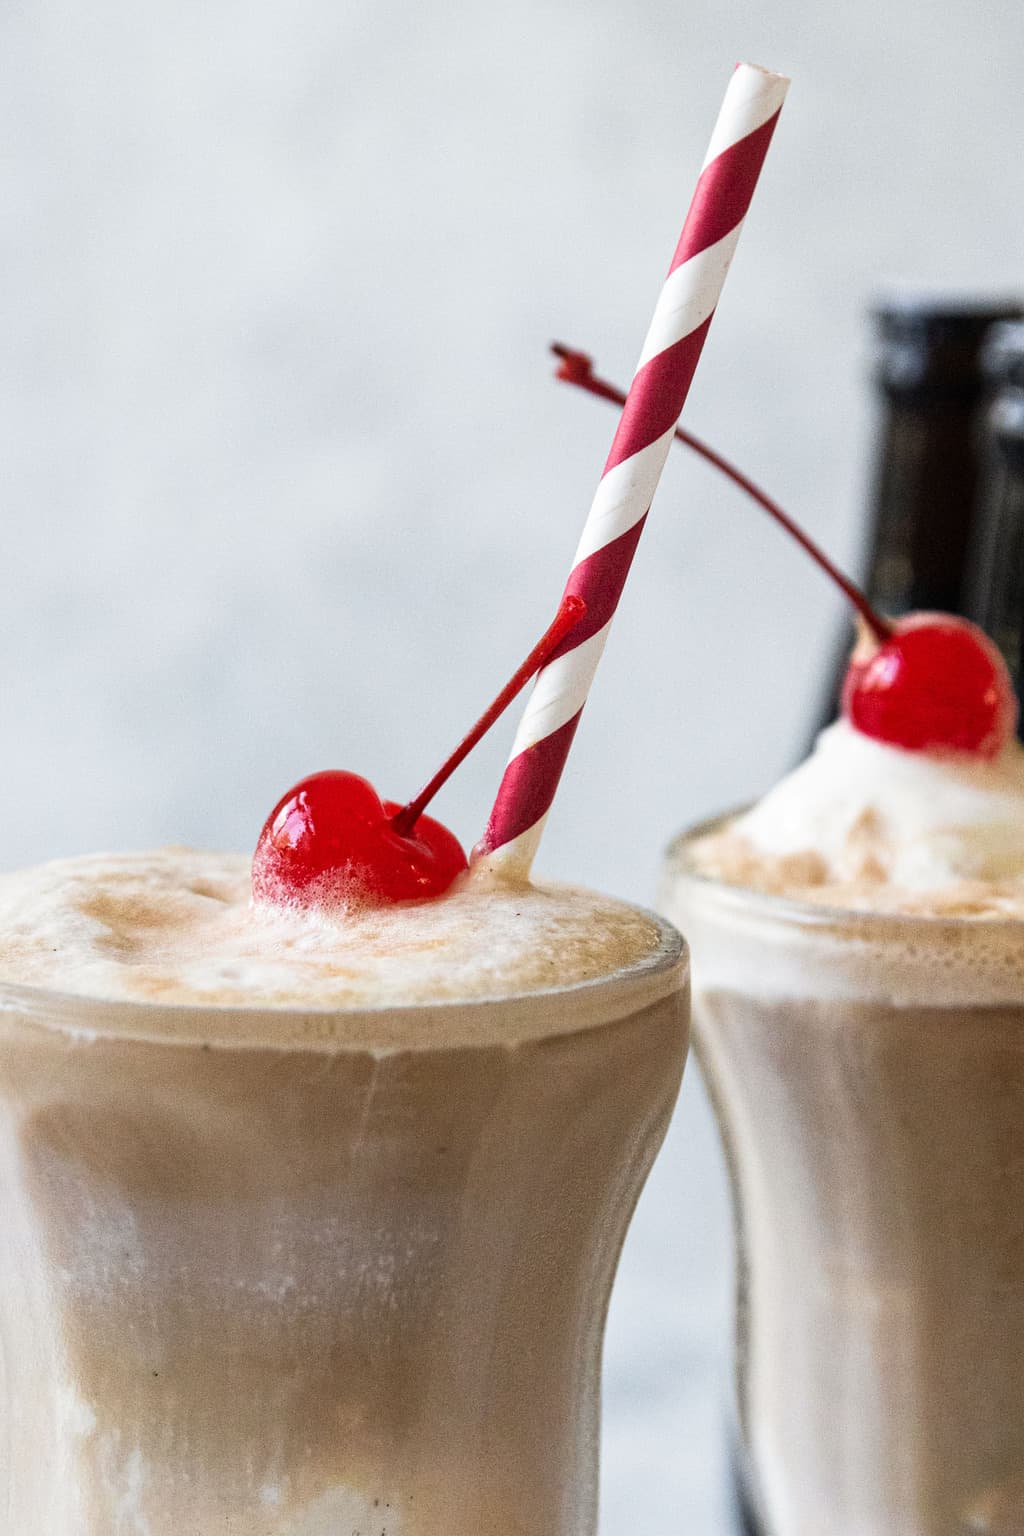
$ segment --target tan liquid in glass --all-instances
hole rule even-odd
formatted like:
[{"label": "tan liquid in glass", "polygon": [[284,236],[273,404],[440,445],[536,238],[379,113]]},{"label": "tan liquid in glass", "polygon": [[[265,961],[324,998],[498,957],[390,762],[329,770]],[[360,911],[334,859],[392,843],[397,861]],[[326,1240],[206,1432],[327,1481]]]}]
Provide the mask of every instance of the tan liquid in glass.
[{"label": "tan liquid in glass", "polygon": [[693,948],[695,1043],[722,1134],[732,1187],[737,1238],[736,1431],[753,1513],[765,1536],[1007,1536],[1024,1530],[1024,925],[1014,918],[950,919],[833,911],[728,886],[695,873],[683,838],[670,850],[660,904],[686,931]]},{"label": "tan liquid in glass", "polygon": [[[609,1291],[625,1228],[672,1111],[685,1056],[685,959],[676,933],[633,911],[643,929],[603,972],[599,954],[569,957],[569,985],[377,1007],[269,1007],[70,998],[37,986],[2,985],[0,1000],[0,1170],[6,1237],[0,1253],[0,1499],[11,1536],[570,1536],[594,1531],[601,1339]],[[138,946],[145,962],[125,986],[151,990],[160,956],[151,930]],[[552,896],[548,928],[558,934],[560,897]],[[567,929],[585,931],[567,895]]]}]

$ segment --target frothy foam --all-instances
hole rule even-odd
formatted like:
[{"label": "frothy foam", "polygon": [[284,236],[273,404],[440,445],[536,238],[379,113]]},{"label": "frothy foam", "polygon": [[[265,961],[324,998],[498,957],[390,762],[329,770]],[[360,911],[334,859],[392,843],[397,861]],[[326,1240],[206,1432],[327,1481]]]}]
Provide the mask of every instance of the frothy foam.
[{"label": "frothy foam", "polygon": [[[547,886],[516,887],[467,879],[440,901],[332,914],[252,906],[247,857],[166,848],[152,853],[86,856],[51,863],[0,878],[0,986],[39,987],[85,999],[230,1010],[303,1010],[310,1014],[301,1031],[323,1040],[344,1030],[325,1021],[322,1013],[470,1003],[490,999],[527,999],[626,972],[644,978],[654,1000],[676,984],[663,976],[669,939],[650,914],[579,888]],[[540,1004],[534,1010],[540,1028],[550,1024]]]},{"label": "frothy foam", "polygon": [[[685,932],[692,948],[695,997],[714,991],[733,992],[763,999],[814,999],[827,1014],[829,1005],[840,1000],[864,1002],[887,1008],[931,1007],[952,1009],[1017,1005],[1024,999],[1024,922],[1005,914],[999,921],[988,907],[982,920],[964,920],[963,915],[885,911],[838,910],[708,878],[691,854],[698,842],[683,837],[673,846],[661,880],[659,907]],[[840,907],[841,891],[832,905]]]}]

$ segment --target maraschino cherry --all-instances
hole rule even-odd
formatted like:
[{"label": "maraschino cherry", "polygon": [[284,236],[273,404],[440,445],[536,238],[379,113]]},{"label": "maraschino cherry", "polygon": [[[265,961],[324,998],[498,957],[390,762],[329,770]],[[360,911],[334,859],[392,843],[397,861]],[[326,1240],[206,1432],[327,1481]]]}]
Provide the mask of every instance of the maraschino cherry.
[{"label": "maraschino cherry", "polygon": [[961,618],[938,613],[916,613],[897,621],[884,636],[864,634],[856,647],[843,684],[842,705],[845,716],[861,733],[911,751],[961,752],[987,759],[997,756],[1015,732],[1017,705],[1005,660],[980,628]]},{"label": "maraschino cherry", "polygon": [[375,906],[440,897],[467,867],[467,857],[455,836],[441,823],[423,813],[429,802],[526,683],[550,658],[587,609],[583,599],[570,593],[563,598],[554,622],[483,715],[420,793],[405,805],[382,800],[367,779],[346,770],[326,770],[303,779],[279,801],[263,826],[252,862],[252,889],[255,902],[295,906]]},{"label": "maraschino cherry", "polygon": [[[1018,709],[1008,669],[998,649],[976,625],[953,615],[917,612],[891,622],[876,612],[865,595],[771,497],[720,454],[682,428],[676,428],[675,437],[717,467],[752,497],[796,540],[845,595],[861,618],[860,635],[841,691],[844,716],[862,734],[909,751],[969,754],[986,760],[997,756],[1014,734]],[[589,355],[555,342],[551,349],[560,360],[556,376],[598,397],[622,405],[627,397],[615,386],[595,375]]]},{"label": "maraschino cherry", "polygon": [[382,800],[367,779],[346,770],[329,770],[310,775],[292,788],[273,810],[262,830],[253,859],[252,884],[256,902],[307,905],[373,905],[422,899],[442,894],[468,865],[459,840],[438,821],[422,815],[410,833],[395,827],[400,805]]}]

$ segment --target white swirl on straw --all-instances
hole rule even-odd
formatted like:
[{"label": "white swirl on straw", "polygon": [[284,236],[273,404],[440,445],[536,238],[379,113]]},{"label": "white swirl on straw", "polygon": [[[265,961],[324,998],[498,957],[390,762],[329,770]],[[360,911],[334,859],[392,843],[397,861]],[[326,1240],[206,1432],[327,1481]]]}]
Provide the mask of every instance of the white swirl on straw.
[{"label": "white swirl on straw", "polygon": [[637,366],[636,372],[655,356],[699,327],[713,314],[742,229],[742,221],[719,240],[670,273],[660,295]]}]

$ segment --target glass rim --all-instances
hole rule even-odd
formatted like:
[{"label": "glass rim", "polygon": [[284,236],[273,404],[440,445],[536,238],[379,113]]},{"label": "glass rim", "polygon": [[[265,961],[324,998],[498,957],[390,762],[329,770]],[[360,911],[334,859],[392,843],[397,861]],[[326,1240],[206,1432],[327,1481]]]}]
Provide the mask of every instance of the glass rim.
[{"label": "glass rim", "polygon": [[666,867],[692,887],[710,892],[724,906],[755,912],[769,919],[810,927],[834,927],[839,924],[854,925],[880,934],[897,926],[905,932],[908,927],[916,929],[920,934],[935,937],[947,932],[961,934],[968,929],[997,924],[1003,932],[1016,931],[1024,943],[1024,917],[997,915],[977,916],[881,911],[813,902],[729,882],[698,870],[685,856],[685,848],[699,837],[718,831],[729,821],[750,808],[749,804],[724,811],[683,828],[669,841],[664,856]]},{"label": "glass rim", "polygon": [[[509,1045],[565,1037],[594,1030],[682,990],[689,973],[689,953],[685,939],[667,916],[631,902],[630,908],[648,918],[657,930],[658,945],[629,965],[575,982],[517,992],[346,1007],[261,1003],[226,1004],[107,998],[0,979],[0,1039],[9,1020],[73,1040],[103,1040],[244,1050],[273,1049],[330,1054],[365,1051],[382,1054]],[[508,1026],[499,1033],[474,1029],[473,1021],[500,1012]],[[578,1001],[581,1017],[558,1023],[568,999]],[[442,1038],[431,1038],[431,1020],[444,1021]],[[332,1020],[344,1020],[344,1029],[336,1034],[327,1028]],[[271,1025],[262,1031],[253,1027],[262,1018]],[[381,1029],[384,1020],[394,1021],[394,1029]]]}]

